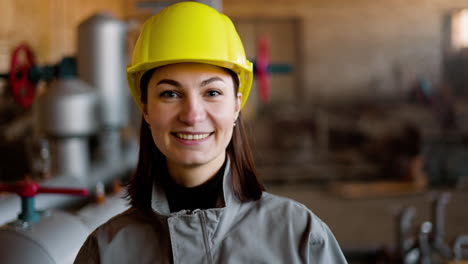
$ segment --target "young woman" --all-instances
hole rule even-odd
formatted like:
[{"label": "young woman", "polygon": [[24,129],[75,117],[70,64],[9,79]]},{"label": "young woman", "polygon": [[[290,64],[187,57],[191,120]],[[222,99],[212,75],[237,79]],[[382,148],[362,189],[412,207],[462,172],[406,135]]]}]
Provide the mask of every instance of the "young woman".
[{"label": "young woman", "polygon": [[240,111],[247,99],[252,81],[252,64],[246,59],[242,44],[232,22],[226,17],[210,7],[194,2],[182,2],[170,6],[151,18],[145,23],[135,48],[131,65],[127,69],[130,89],[143,114],[140,138],[139,160],[136,171],[128,186],[128,195],[132,208],[113,218],[93,232],[80,250],[75,263],[317,263],[337,264],[346,262],[336,241],[328,227],[306,207],[294,201],[267,193],[258,179],[241,118]]}]

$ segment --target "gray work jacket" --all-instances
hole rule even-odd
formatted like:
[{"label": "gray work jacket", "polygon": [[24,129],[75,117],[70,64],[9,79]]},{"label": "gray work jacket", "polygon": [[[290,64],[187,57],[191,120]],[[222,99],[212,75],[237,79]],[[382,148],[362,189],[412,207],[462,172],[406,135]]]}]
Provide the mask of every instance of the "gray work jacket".
[{"label": "gray work jacket", "polygon": [[300,203],[264,192],[260,200],[241,203],[232,192],[228,163],[226,167],[223,183],[224,207],[189,212],[184,210],[176,213],[171,213],[164,192],[156,186],[153,192],[152,203],[154,214],[149,216],[133,208],[116,216],[95,230],[88,238],[82,247],[74,263],[79,264],[88,264],[97,263],[108,264],[131,263],[181,263],[186,264],[209,263],[307,263],[336,264],[347,263],[334,236],[326,224]]}]

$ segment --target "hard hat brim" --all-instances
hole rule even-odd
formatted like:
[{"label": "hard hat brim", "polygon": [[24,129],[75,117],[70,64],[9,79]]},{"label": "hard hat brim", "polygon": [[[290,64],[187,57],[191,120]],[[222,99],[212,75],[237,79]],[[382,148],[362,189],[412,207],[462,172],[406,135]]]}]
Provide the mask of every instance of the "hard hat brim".
[{"label": "hard hat brim", "polygon": [[240,84],[239,87],[238,92],[243,95],[241,104],[241,108],[245,105],[253,82],[253,64],[248,61],[248,68],[244,67],[244,66],[224,61],[217,61],[201,59],[182,59],[178,60],[162,61],[145,63],[129,66],[127,68],[127,78],[129,87],[133,97],[139,108],[143,111],[143,104],[141,101],[141,96],[140,81],[144,73],[152,69],[163,66],[172,64],[190,62],[208,64],[228,69],[234,71],[238,75]]}]

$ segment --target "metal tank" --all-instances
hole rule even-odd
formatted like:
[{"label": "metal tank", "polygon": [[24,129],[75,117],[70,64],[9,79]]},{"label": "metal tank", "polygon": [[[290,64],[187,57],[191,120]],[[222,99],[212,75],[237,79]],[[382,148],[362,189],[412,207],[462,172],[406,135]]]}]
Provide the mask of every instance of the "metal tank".
[{"label": "metal tank", "polygon": [[127,52],[127,33],[128,27],[126,23],[117,19],[106,13],[99,13],[83,21],[78,28],[78,51],[77,58],[79,78],[85,81],[97,89],[100,100],[99,107],[101,114],[103,127],[101,129],[99,138],[100,152],[102,158],[112,163],[121,159],[120,129],[127,124],[129,113],[129,97],[126,78]]},{"label": "metal tank", "polygon": [[21,227],[10,225],[0,227],[0,263],[5,264],[13,264],[22,263],[27,264],[31,263],[38,264],[63,264],[72,263],[82,245],[90,233],[90,229],[81,221],[75,216],[64,212],[56,211],[42,217],[38,222],[26,227]]},{"label": "metal tank", "polygon": [[90,230],[94,230],[101,225],[106,222],[113,217],[125,211],[130,208],[128,201],[124,197],[125,193],[122,191],[107,196],[103,191],[100,198],[97,190],[95,196],[98,198],[95,203],[91,203],[80,209],[76,214],[76,215]]},{"label": "metal tank", "polygon": [[86,196],[88,193],[86,189],[44,187],[35,182],[26,180],[13,184],[0,184],[0,191],[4,191],[14,193],[21,197],[21,212],[18,216],[17,220],[5,226],[0,227],[0,263],[5,264],[15,264],[19,263],[26,264],[32,263],[37,264],[56,264],[61,263],[65,264],[72,263],[82,245],[90,232],[90,229],[78,218],[70,214],[58,211],[46,213],[37,211],[35,207],[35,203],[36,195],[41,193]]},{"label": "metal tank", "polygon": [[52,153],[52,165],[54,174],[67,175],[79,178],[85,178],[89,171],[90,165],[89,142],[89,136],[97,131],[99,122],[97,106],[97,102],[98,98],[96,92],[88,85],[82,81],[73,77],[71,76],[64,76],[53,83],[48,91],[37,99],[34,110],[36,126],[42,136],[44,134],[51,143]]},{"label": "metal tank", "polygon": [[[106,197],[103,188],[101,192],[102,198],[82,208],[74,214],[58,211],[37,211],[36,200],[45,194],[63,194],[55,197],[87,196],[89,192],[84,188],[45,187],[35,182],[26,180],[12,184],[0,184],[0,191],[11,192],[20,197],[22,203],[16,203],[16,208],[21,204],[21,210],[17,220],[0,227],[0,264],[72,264],[79,250],[91,232],[117,214],[121,213],[128,208],[127,201],[122,198],[123,192],[118,185],[113,184],[114,194]],[[104,187],[101,183],[99,186]]]}]

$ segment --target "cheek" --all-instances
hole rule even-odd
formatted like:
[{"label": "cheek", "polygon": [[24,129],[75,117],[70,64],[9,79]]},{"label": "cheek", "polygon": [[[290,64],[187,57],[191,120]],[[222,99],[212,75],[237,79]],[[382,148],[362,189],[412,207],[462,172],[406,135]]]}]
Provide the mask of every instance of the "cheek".
[{"label": "cheek", "polygon": [[164,122],[160,122],[162,121],[158,119],[156,119],[153,117],[152,117],[149,124],[151,129],[151,132],[153,139],[157,145],[157,142],[162,140],[163,138],[163,132],[165,131],[164,126]]},{"label": "cheek", "polygon": [[164,152],[164,148],[165,150],[167,145],[168,139],[168,131],[170,131],[170,122],[167,120],[165,115],[150,115],[149,122],[149,123],[151,129],[151,133],[153,140],[154,144],[156,145],[158,149]]},{"label": "cheek", "polygon": [[232,128],[234,123],[235,116],[235,112],[231,109],[225,106],[219,108],[212,111],[212,116],[219,128],[226,131],[232,132]]},{"label": "cheek", "polygon": [[[151,105],[148,107],[147,120],[147,121],[151,127],[157,130],[162,130],[170,124],[171,115],[172,111],[159,107],[156,105]],[[165,114],[160,114],[163,113]]]}]

